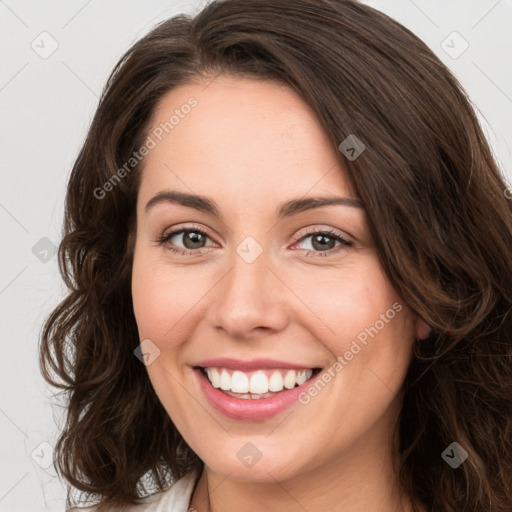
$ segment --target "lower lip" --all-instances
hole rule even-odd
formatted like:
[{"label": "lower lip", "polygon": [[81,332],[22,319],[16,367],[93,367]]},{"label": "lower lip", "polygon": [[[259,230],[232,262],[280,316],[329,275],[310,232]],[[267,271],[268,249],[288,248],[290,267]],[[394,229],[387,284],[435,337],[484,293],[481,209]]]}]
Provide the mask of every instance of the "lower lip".
[{"label": "lower lip", "polygon": [[206,397],[215,409],[229,418],[238,420],[261,421],[277,415],[298,402],[298,395],[313,383],[315,377],[310,379],[300,386],[288,390],[282,391],[275,395],[267,398],[253,399],[244,399],[233,397],[214,387],[200,369],[193,369],[198,377],[200,386]]}]

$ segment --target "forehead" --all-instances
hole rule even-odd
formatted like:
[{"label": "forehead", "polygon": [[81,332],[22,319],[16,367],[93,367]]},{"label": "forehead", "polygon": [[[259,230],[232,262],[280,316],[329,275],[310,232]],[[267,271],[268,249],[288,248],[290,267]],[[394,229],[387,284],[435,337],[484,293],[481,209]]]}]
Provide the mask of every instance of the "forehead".
[{"label": "forehead", "polygon": [[289,87],[278,82],[220,76],[212,81],[182,85],[172,90],[164,96],[153,114],[148,133],[156,143],[145,158],[139,195],[143,199],[166,188],[207,195],[217,195],[219,203],[226,200],[255,207],[257,203],[279,202],[298,195],[327,193],[354,196],[346,179],[337,150],[333,147],[311,108]]}]

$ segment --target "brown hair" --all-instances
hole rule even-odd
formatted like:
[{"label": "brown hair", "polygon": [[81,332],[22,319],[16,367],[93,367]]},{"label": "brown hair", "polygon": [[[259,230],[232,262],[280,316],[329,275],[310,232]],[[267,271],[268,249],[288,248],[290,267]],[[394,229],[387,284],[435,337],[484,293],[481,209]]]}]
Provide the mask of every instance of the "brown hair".
[{"label": "brown hair", "polygon": [[[147,137],[148,123],[158,103],[171,88],[222,73],[277,80],[291,87],[313,108],[335,149],[350,134],[356,135],[367,148],[355,161],[338,155],[367,212],[378,255],[390,281],[409,307],[433,328],[428,339],[416,341],[413,357],[404,385],[404,400],[398,427],[400,439],[400,479],[408,495],[431,511],[511,511],[512,497],[512,209],[504,194],[506,187],[464,89],[428,47],[411,32],[382,13],[351,0],[226,0],[212,2],[194,17],[179,15],[160,24],[125,53],[110,75],[85,142],[74,165],[67,189],[63,238],[59,248],[59,267],[70,292],[47,319],[42,332],[40,359],[43,374],[50,383],[63,389],[68,400],[66,424],[56,446],[56,467],[72,486],[113,506],[134,503],[151,487],[164,491],[173,480],[203,466],[201,460],[189,449],[156,396],[144,366],[132,353],[140,342],[132,307],[130,284],[136,199],[141,163],[98,199],[98,191],[126,163]],[[467,451],[469,457],[455,470],[440,455],[454,441]]]}]

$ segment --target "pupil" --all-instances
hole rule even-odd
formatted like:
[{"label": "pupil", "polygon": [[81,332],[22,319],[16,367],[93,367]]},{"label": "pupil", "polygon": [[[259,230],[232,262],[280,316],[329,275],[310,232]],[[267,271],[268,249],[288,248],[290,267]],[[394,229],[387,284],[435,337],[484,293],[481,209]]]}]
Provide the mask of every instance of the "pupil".
[{"label": "pupil", "polygon": [[[187,248],[192,249],[202,247],[200,243],[205,241],[200,239],[204,238],[202,237],[204,236],[200,233],[194,232],[186,232],[185,235],[184,239],[184,243]],[[191,240],[192,246],[189,246],[189,244],[187,244],[187,240]]]},{"label": "pupil", "polygon": [[[326,239],[331,241],[331,243],[334,242],[334,239],[328,236],[320,234],[313,237],[313,239],[312,244],[315,249],[320,249],[318,250],[326,249],[326,244],[323,244],[318,241],[321,239]],[[317,242],[320,245],[316,246]],[[331,248],[332,247],[327,247],[327,249]]]}]

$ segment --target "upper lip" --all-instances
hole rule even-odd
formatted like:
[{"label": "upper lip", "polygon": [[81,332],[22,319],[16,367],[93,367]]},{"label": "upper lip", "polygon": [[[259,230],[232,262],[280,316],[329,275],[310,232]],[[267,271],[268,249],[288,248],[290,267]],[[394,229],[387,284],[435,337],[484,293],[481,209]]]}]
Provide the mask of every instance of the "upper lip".
[{"label": "upper lip", "polygon": [[262,359],[242,360],[231,358],[211,358],[209,359],[202,360],[192,365],[196,367],[218,367],[244,371],[252,371],[260,369],[273,368],[306,369],[320,368],[318,366],[268,359]]}]

